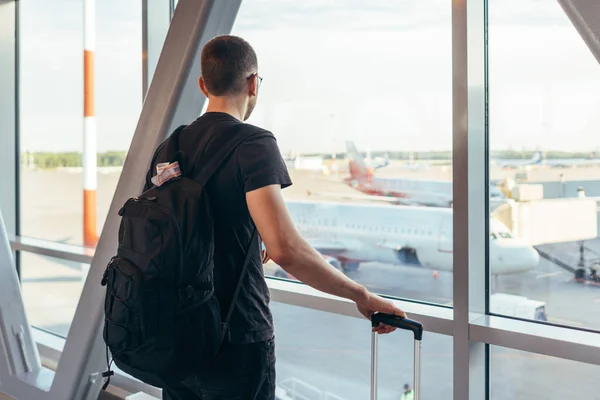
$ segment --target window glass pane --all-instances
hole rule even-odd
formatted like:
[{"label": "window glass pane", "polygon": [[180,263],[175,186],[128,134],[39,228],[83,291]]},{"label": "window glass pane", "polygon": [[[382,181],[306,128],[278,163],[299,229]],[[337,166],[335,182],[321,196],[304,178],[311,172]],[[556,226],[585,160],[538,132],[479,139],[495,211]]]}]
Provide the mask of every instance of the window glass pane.
[{"label": "window glass pane", "polygon": [[30,324],[58,335],[66,337],[74,315],[90,265],[24,252],[20,252],[22,290],[26,313]]},{"label": "window glass pane", "polygon": [[[600,166],[597,135],[600,124],[598,109],[600,102],[600,67],[558,2],[507,0],[490,0],[489,7],[490,178],[497,190],[508,194],[514,202],[497,208],[492,213],[494,219],[490,227],[490,262],[509,262],[508,257],[532,267],[512,275],[493,277],[491,285],[491,311],[498,314],[581,327],[600,328],[598,293],[594,284],[599,282],[595,272],[600,260],[600,242],[598,235],[596,196],[600,196]],[[592,199],[579,199],[584,195]]]},{"label": "window glass pane", "polygon": [[[84,188],[84,176],[81,168],[84,130],[84,86],[83,1],[51,2],[41,0],[20,1],[19,23],[21,36],[19,49],[20,63],[20,146],[22,159],[20,177],[20,231],[22,235],[74,244],[83,244]],[[140,2],[106,1],[96,2],[96,45],[94,59],[95,113],[97,161],[97,192],[96,205],[90,196],[89,216],[96,216],[96,224],[90,224],[90,229],[99,235],[141,109],[142,101],[142,23]]]},{"label": "window glass pane", "polygon": [[[424,0],[416,2],[382,1],[310,1],[248,0],[243,2],[232,32],[247,39],[257,52],[262,83],[257,106],[249,121],[273,131],[295,184],[283,191],[296,225],[307,240],[336,267],[380,293],[448,304],[452,297],[452,198],[451,147],[452,129],[451,64],[451,9],[449,1]],[[271,265],[266,273],[281,276],[286,273]]]},{"label": "window glass pane", "polygon": [[[302,399],[363,400],[369,398],[370,378],[370,323],[366,320],[347,317],[278,303],[272,305],[276,331],[277,383],[279,390],[286,390],[289,398]],[[413,333],[397,331],[387,336],[379,336],[379,399],[401,399],[404,383],[413,384]],[[452,399],[452,338],[426,332],[422,341],[421,368],[421,399]]]},{"label": "window glass pane", "polygon": [[600,371],[600,367],[592,365],[496,346],[491,346],[491,398],[495,400],[521,400],[544,399],[595,399],[598,395],[597,385],[594,381]]}]

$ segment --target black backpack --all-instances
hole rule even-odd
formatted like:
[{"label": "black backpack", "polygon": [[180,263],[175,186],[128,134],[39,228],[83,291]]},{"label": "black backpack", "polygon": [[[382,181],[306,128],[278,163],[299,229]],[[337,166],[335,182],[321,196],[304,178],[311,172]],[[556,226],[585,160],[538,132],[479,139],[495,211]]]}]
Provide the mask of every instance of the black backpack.
[{"label": "black backpack", "polygon": [[[136,197],[128,199],[118,213],[122,218],[119,230],[117,254],[109,262],[101,282],[106,288],[104,309],[105,317],[103,337],[107,347],[108,371],[102,375],[108,378],[103,388],[108,386],[112,373],[108,359],[108,349],[115,363],[121,370],[150,385],[161,387],[179,382],[216,354],[226,336],[231,318],[253,248],[258,248],[257,233],[255,228],[230,307],[224,320],[214,290],[213,279],[214,259],[214,220],[208,195],[204,188],[210,178],[241,143],[257,132],[258,128],[245,124],[237,124],[234,128],[202,139],[204,143],[202,155],[186,172],[185,155],[178,149],[179,135],[185,126],[179,127],[156,151],[152,168],[158,163],[178,161],[183,174],[151,188]],[[206,142],[215,151],[209,154]]]}]

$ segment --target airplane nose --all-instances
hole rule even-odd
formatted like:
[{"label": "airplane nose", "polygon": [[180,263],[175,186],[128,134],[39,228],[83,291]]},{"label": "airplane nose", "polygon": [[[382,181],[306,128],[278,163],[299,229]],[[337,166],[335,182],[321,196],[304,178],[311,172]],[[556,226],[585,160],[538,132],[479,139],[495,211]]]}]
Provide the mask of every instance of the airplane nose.
[{"label": "airplane nose", "polygon": [[524,251],[524,258],[523,256],[525,266],[529,267],[530,268],[534,268],[538,265],[540,260],[540,256],[538,252],[533,247],[527,246],[526,247],[523,251]]},{"label": "airplane nose", "polygon": [[520,273],[525,272],[534,268],[539,264],[540,256],[538,252],[532,247],[525,244],[512,242],[514,243],[505,243],[494,251],[497,256],[498,267],[497,270],[502,271],[507,274]]},{"label": "airplane nose", "polygon": [[[520,248],[513,248],[508,250],[515,255],[512,257],[512,262],[508,262],[508,267],[513,273],[517,273],[524,272],[530,270],[534,268],[538,265],[540,258],[539,253],[531,246],[526,245],[524,246],[520,246]],[[505,259],[509,257],[505,257]]]}]

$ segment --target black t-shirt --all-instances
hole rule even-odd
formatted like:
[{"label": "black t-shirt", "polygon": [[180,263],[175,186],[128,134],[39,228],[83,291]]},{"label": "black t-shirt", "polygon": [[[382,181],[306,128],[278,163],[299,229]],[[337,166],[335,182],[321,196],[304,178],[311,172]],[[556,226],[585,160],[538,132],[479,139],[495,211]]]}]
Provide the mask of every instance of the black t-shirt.
[{"label": "black t-shirt", "polygon": [[[237,284],[254,228],[245,197],[246,193],[268,185],[278,184],[283,188],[290,186],[292,182],[274,136],[269,131],[264,131],[243,142],[209,181],[206,187],[214,213],[215,229],[215,277],[215,293],[219,301],[223,319],[229,309],[235,288]],[[273,336],[273,321],[269,306],[269,292],[264,276],[259,247],[261,241],[257,241],[251,258],[230,324],[230,343],[241,344],[267,340]],[[241,122],[229,114],[216,112],[209,112],[201,116],[180,133],[179,147],[186,155],[187,161],[197,159],[200,152],[204,151],[203,138],[207,135],[227,134],[226,130]],[[156,166],[152,165],[152,176]],[[209,143],[206,151],[211,151]]]}]

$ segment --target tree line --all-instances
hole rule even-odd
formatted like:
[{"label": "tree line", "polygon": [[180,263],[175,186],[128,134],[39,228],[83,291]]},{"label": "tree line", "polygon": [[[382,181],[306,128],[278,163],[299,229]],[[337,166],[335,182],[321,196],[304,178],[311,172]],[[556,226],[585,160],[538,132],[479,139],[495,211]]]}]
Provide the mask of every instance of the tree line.
[{"label": "tree line", "polygon": [[[52,169],[62,167],[82,167],[82,154],[77,152],[62,152],[58,153],[52,152],[31,152],[21,154],[21,163],[25,166],[32,166],[43,169]],[[97,154],[97,165],[102,167],[117,166],[123,166],[127,152],[125,151],[109,151]]]},{"label": "tree line", "polygon": [[[370,153],[372,158],[379,157],[387,157],[391,160],[410,160],[412,155],[412,159],[417,160],[448,161],[452,160],[452,151],[446,151],[397,152],[391,151],[371,151]],[[491,150],[489,156],[489,158],[510,160],[519,159],[531,159],[537,150],[522,151],[509,149],[510,150]],[[585,158],[590,157],[591,152],[577,152],[555,151],[546,151],[543,156],[547,159],[558,159]],[[341,159],[345,158],[346,153],[337,153],[336,158]],[[332,153],[322,155],[326,159],[332,159]],[[366,152],[362,151],[361,154],[366,157]],[[319,154],[313,154],[315,157]]]},{"label": "tree line", "polygon": [[[24,166],[32,166],[43,169],[52,169],[62,167],[82,167],[82,154],[77,152],[30,152],[21,154],[21,161]],[[127,152],[125,151],[108,151],[106,152],[97,154],[97,165],[101,167],[110,167],[123,166]],[[497,151],[490,151],[490,158],[501,159],[530,159],[536,151],[499,150]],[[414,160],[450,161],[452,157],[451,151],[426,151],[424,152],[412,152],[412,156]],[[581,152],[547,151],[544,158],[549,159],[586,158],[590,156],[590,152]],[[375,151],[371,151],[371,157],[387,157],[391,160],[410,160],[411,152]],[[304,154],[304,156],[321,156],[326,160],[332,158],[332,153],[322,154],[315,153],[311,154]],[[337,153],[336,157],[343,160],[346,156],[346,153]]]}]

